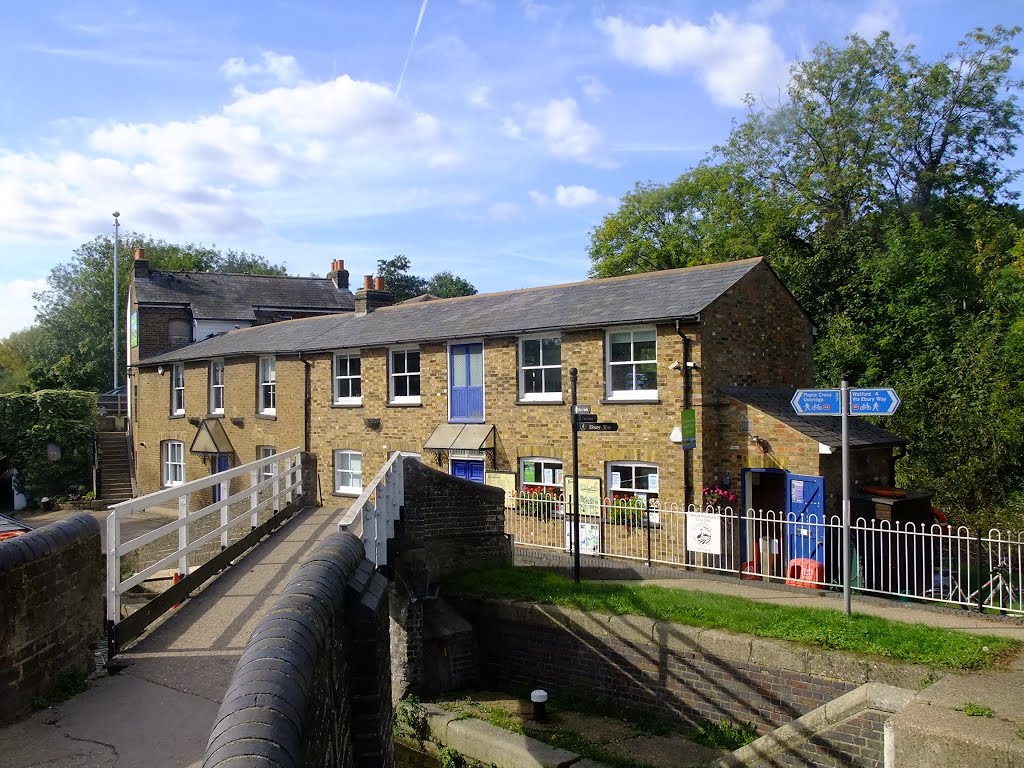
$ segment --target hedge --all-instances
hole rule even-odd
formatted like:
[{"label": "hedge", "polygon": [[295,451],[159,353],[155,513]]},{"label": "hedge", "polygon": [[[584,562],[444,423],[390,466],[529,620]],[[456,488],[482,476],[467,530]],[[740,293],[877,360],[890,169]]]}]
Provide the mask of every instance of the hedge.
[{"label": "hedge", "polygon": [[[97,425],[96,393],[70,390],[41,390],[33,393],[0,394],[0,453],[9,457],[11,466],[19,470],[15,481],[17,489],[32,501],[83,491],[91,486],[93,446]],[[61,459],[52,462],[46,453],[49,442],[61,447]]]}]

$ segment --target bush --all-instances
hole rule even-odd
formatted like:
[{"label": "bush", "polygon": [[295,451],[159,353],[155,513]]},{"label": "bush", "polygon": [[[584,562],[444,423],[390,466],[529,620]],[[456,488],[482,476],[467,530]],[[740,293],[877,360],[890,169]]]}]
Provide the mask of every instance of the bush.
[{"label": "bush", "polygon": [[[0,453],[9,456],[11,465],[17,469],[16,488],[33,502],[44,497],[66,496],[71,491],[91,484],[92,449],[97,423],[96,394],[89,392],[66,390],[42,390],[34,393],[0,395]],[[52,462],[46,453],[49,442],[61,447],[61,459]]]}]

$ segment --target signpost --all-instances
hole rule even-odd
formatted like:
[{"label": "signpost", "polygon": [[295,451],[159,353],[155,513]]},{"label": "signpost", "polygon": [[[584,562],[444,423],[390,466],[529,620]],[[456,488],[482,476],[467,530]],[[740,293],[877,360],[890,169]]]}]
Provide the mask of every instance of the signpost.
[{"label": "signpost", "polygon": [[587,432],[613,432],[618,430],[618,424],[614,422],[601,422],[599,423],[581,423],[577,425],[578,431]]},{"label": "signpost", "polygon": [[842,468],[843,582],[845,615],[851,615],[851,591],[850,532],[851,514],[849,492],[849,445],[848,416],[893,415],[902,401],[892,388],[849,388],[847,381],[843,380],[840,389],[799,389],[790,401],[796,413],[803,415],[841,415],[841,446]]},{"label": "signpost", "polygon": [[589,424],[596,423],[598,419],[597,414],[578,414],[574,416],[574,421],[578,424]]}]

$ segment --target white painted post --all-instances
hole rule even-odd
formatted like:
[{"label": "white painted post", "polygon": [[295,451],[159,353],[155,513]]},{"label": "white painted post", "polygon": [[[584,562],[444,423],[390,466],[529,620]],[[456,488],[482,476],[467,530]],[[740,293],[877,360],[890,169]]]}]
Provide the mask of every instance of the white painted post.
[{"label": "white painted post", "polygon": [[[179,545],[179,551],[185,549],[188,545],[188,533],[186,520],[188,513],[190,494],[184,494],[178,498],[178,517],[182,524],[178,531]],[[179,564],[178,569],[179,577],[184,578],[188,573],[187,553],[179,557]]]},{"label": "white painted post", "polygon": [[285,497],[286,506],[291,505],[293,493],[291,487],[294,482],[294,465],[295,457],[291,457],[286,461],[287,467],[285,480],[285,484],[288,489],[286,492]]},{"label": "white painted post", "polygon": [[[229,504],[223,503],[220,509],[220,516],[221,526],[226,526],[229,520]],[[228,497],[230,484],[229,482],[223,481],[218,483],[220,496],[222,502]],[[226,529],[221,532],[220,538],[221,550],[226,549],[229,543],[229,531]]]},{"label": "white painted post", "polygon": [[119,595],[120,573],[119,558],[117,554],[117,550],[119,543],[119,526],[115,511],[111,511],[106,520],[107,546],[107,619],[115,623],[120,619],[120,599]]},{"label": "white painted post", "polygon": [[250,511],[251,509],[250,522],[251,528],[254,529],[258,526],[258,522],[256,509],[258,504],[258,493],[255,489],[259,481],[260,471],[255,469],[250,472],[250,487],[253,489],[250,494]]},{"label": "white painted post", "polygon": [[278,460],[271,465],[274,470],[273,493],[273,500],[272,507],[275,514],[279,511],[280,478],[281,476],[281,462]]}]

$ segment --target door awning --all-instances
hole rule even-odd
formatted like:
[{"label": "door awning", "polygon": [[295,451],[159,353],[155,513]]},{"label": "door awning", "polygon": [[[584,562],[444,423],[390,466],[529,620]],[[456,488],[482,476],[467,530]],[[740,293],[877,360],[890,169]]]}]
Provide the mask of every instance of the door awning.
[{"label": "door awning", "polygon": [[218,454],[234,454],[234,449],[220,419],[209,418],[204,420],[200,423],[190,449],[190,453],[207,455]]},{"label": "door awning", "polygon": [[439,424],[425,442],[423,447],[428,450],[447,450],[456,449],[473,451],[494,449],[494,424]]}]

